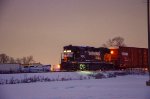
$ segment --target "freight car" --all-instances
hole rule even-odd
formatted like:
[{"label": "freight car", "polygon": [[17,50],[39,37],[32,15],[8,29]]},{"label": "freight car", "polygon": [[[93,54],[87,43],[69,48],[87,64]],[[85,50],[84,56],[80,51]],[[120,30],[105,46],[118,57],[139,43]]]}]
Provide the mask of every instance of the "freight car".
[{"label": "freight car", "polygon": [[110,62],[111,62],[115,65],[116,69],[120,69],[133,68],[148,68],[148,50],[147,48],[143,48],[129,47],[118,47],[120,48],[115,49],[117,48],[110,48],[111,52],[114,52],[111,54],[111,58]]},{"label": "freight car", "polygon": [[0,74],[7,73],[17,73],[21,71],[21,67],[20,64],[16,64],[6,63],[7,64],[1,63],[0,66]]},{"label": "freight car", "polygon": [[85,70],[110,70],[114,69],[114,65],[111,63],[102,61],[100,56],[101,52],[100,53],[100,48],[96,48],[87,46],[76,46],[68,45],[70,46],[65,46],[62,54],[61,55],[61,68],[59,69],[64,70],[70,71]]}]

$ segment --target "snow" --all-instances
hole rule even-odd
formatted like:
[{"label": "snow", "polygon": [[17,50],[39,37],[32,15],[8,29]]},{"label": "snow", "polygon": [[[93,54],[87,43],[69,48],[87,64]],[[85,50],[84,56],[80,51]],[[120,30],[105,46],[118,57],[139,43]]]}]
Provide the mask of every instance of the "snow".
[{"label": "snow", "polygon": [[72,80],[87,79],[91,78],[93,77],[89,77],[87,74],[87,72],[83,73],[84,72],[51,72],[47,73],[28,73],[12,74],[4,74],[0,75],[0,85],[1,83],[3,84],[7,83],[5,82],[10,83],[12,79],[14,82],[18,82],[19,80],[19,83],[22,83],[26,81],[22,81],[25,80],[27,81],[25,82],[35,82],[30,80],[36,80],[36,82],[43,81],[57,81],[68,80]]},{"label": "snow", "polygon": [[[148,79],[149,79],[148,75],[127,75],[125,76],[119,76],[111,78],[97,79],[74,80],[62,81],[43,82],[29,83],[9,84],[0,85],[0,99],[150,99],[150,87],[145,84]],[[76,79],[81,75],[87,77],[81,72],[58,72],[56,73],[40,73],[26,74],[26,76],[33,76],[38,75],[48,77],[57,77],[58,75],[62,77],[70,77]],[[15,77],[19,78],[20,77],[24,77],[25,74],[6,74],[2,76],[0,74],[0,79]],[[88,72],[84,74],[89,74]]]}]

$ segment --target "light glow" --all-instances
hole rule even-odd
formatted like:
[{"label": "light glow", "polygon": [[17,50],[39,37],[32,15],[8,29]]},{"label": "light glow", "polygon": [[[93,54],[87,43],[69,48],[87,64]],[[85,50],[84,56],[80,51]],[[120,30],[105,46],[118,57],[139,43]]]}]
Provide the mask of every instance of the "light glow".
[{"label": "light glow", "polygon": [[67,52],[71,52],[71,50],[67,50]]},{"label": "light glow", "polygon": [[70,53],[72,51],[70,50],[64,50],[64,53]]},{"label": "light glow", "polygon": [[148,68],[143,69],[146,71],[148,71]]},{"label": "light glow", "polygon": [[114,51],[109,52],[112,54],[114,54]]},{"label": "light glow", "polygon": [[60,64],[59,65],[58,63],[57,68],[60,69]]}]

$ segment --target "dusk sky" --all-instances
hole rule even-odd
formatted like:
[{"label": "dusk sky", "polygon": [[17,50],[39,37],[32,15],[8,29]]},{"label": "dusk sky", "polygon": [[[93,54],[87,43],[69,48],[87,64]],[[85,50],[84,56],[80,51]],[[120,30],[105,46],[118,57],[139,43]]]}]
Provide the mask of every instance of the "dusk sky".
[{"label": "dusk sky", "polygon": [[114,37],[119,36],[123,37],[127,46],[134,47],[141,47],[148,48],[147,20],[146,3],[147,0],[0,0],[0,53],[5,53],[10,56],[14,57],[14,58],[32,55],[36,61],[36,62],[40,62],[44,64],[58,64],[60,61],[60,55],[63,50],[63,46],[70,45],[88,46],[99,47],[109,39]]}]

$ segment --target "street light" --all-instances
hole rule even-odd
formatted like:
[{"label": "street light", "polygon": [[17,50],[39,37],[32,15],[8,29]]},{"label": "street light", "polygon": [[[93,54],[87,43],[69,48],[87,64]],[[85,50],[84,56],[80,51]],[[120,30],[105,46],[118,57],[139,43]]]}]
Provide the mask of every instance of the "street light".
[{"label": "street light", "polygon": [[146,81],[146,85],[149,86],[150,86],[150,24],[149,20],[150,22],[149,17],[149,0],[147,0],[147,21],[148,25],[147,23],[148,28],[147,26],[148,30],[148,63],[149,77],[149,81]]}]

